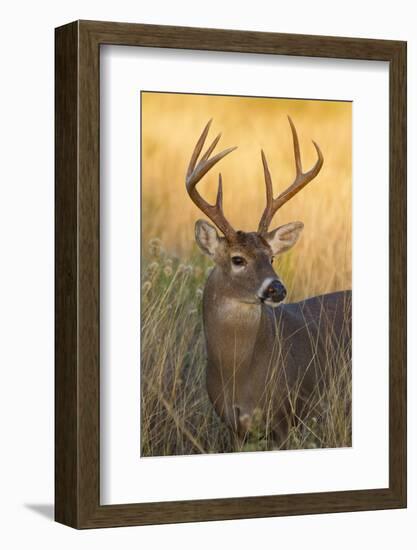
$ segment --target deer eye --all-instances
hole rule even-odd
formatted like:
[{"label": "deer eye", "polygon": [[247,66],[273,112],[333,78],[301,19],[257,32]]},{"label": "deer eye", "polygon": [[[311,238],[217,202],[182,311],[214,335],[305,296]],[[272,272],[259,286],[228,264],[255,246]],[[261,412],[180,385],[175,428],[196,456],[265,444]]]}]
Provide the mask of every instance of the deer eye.
[{"label": "deer eye", "polygon": [[239,256],[234,256],[231,258],[233,265],[239,266],[243,266],[246,265],[246,261],[243,257]]},{"label": "deer eye", "polygon": [[274,261],[274,257],[271,257],[270,261],[271,263],[272,265]]}]

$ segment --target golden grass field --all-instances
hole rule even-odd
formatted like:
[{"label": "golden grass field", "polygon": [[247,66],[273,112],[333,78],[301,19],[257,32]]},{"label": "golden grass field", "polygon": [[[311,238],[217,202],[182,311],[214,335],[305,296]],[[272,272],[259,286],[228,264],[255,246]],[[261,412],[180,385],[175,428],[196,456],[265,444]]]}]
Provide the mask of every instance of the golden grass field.
[{"label": "golden grass field", "polygon": [[[201,314],[201,295],[210,262],[198,250],[194,240],[194,223],[202,214],[190,200],[185,189],[185,174],[193,148],[206,122],[213,117],[209,140],[221,132],[222,137],[216,151],[235,145],[239,148],[221,161],[199,184],[199,190],[210,202],[214,202],[219,170],[223,175],[224,210],[233,227],[247,231],[256,230],[265,202],[265,189],[260,152],[262,147],[268,159],[276,195],[293,181],[294,163],[291,134],[286,115],[291,115],[298,132],[304,171],[308,170],[316,160],[312,139],[318,143],[324,155],[324,165],[318,177],[280,210],[271,224],[271,229],[291,221],[301,220],[306,228],[294,249],[276,260],[274,266],[287,287],[289,301],[300,300],[314,295],[351,288],[351,103],[343,102],[173,94],[145,92],[141,95],[142,119],[142,279],[141,340],[141,455],[148,456],[239,450],[213,411],[205,390],[205,356]],[[294,433],[287,448],[345,446],[350,444],[350,415],[346,415],[346,402],[333,391],[333,418],[329,417],[317,427]],[[242,450],[259,450],[275,447],[265,438],[257,437]]]}]

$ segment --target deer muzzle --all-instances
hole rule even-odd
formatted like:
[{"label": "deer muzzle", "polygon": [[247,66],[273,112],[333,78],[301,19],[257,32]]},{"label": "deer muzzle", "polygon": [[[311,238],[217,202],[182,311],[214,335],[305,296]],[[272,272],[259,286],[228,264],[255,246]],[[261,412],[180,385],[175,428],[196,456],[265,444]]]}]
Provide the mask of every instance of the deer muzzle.
[{"label": "deer muzzle", "polygon": [[268,305],[275,306],[282,302],[285,298],[287,293],[285,288],[283,284],[277,278],[271,281],[264,289],[261,296],[261,301]]}]

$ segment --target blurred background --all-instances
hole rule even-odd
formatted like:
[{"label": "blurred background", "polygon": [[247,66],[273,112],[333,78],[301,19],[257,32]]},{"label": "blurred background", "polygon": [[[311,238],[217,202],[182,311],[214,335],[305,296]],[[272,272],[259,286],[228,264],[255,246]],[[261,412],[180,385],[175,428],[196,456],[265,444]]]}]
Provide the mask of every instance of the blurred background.
[{"label": "blurred background", "polygon": [[206,145],[221,131],[222,137],[214,152],[236,145],[238,149],[224,159],[198,183],[200,193],[210,202],[214,202],[219,170],[223,175],[224,212],[236,230],[252,231],[256,229],[265,204],[265,187],[260,152],[264,148],[272,176],[275,196],[292,183],[295,172],[292,138],[287,116],[291,116],[297,129],[300,142],[303,170],[307,172],[317,159],[311,140],[318,142],[324,156],[324,165],[319,175],[277,213],[270,228],[292,221],[301,220],[305,226],[302,236],[293,250],[277,260],[275,267],[289,288],[291,300],[340,289],[351,288],[351,174],[352,106],[350,102],[183,94],[141,92],[142,120],[142,248],[144,260],[155,252],[155,241],[167,255],[185,262],[203,262],[194,241],[194,223],[202,214],[188,197],[185,187],[185,173],[195,144],[208,120],[214,118]]},{"label": "blurred background", "polygon": [[[267,431],[256,434],[242,449],[237,448],[228,431],[216,415],[206,393],[206,360],[201,311],[203,289],[212,263],[198,248],[194,239],[194,223],[203,216],[188,196],[185,186],[185,175],[193,149],[207,121],[213,119],[206,147],[220,131],[223,135],[214,153],[236,144],[239,148],[223,159],[198,184],[199,192],[212,204],[215,200],[219,170],[223,175],[224,212],[234,228],[249,231],[256,231],[265,203],[265,186],[260,151],[262,147],[267,155],[276,196],[293,182],[295,171],[292,137],[287,115],[291,116],[298,130],[304,171],[310,170],[317,158],[311,139],[318,143],[324,155],[324,165],[318,177],[277,212],[270,229],[291,221],[301,220],[306,226],[296,247],[274,260],[274,266],[289,291],[287,301],[296,301],[315,295],[351,287],[351,103],[338,102],[142,92],[142,260],[141,345],[141,456],[157,456],[275,449]],[[343,401],[337,397],[329,422],[306,432],[295,430],[288,448],[338,447],[350,446],[350,420]]]}]

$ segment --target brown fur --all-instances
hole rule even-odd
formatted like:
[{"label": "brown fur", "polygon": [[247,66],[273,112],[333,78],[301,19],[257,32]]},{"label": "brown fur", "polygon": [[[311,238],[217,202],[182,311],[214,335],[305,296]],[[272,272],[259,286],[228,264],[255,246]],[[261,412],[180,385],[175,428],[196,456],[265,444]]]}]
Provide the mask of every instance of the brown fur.
[{"label": "brown fur", "polygon": [[[261,302],[257,296],[257,290],[265,279],[277,276],[271,264],[272,250],[267,241],[256,233],[237,232],[235,241],[230,242],[220,237],[213,247],[216,265],[209,277],[204,290],[203,315],[207,354],[207,387],[210,398],[218,414],[235,433],[242,439],[250,428],[253,416],[260,412],[265,423],[268,415],[271,431],[280,444],[284,444],[290,424],[289,417],[303,419],[303,407],[317,384],[323,384],[328,373],[322,371],[330,352],[342,345],[350,355],[351,291],[340,292],[319,296],[293,304],[281,304],[275,309]],[[240,272],[233,269],[231,258],[235,253],[247,259],[247,267]],[[296,390],[297,403],[291,403],[288,396]]]}]

